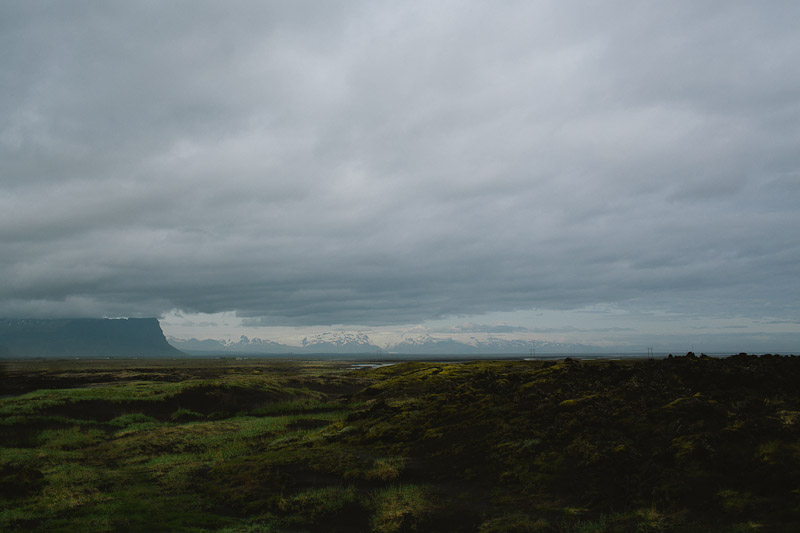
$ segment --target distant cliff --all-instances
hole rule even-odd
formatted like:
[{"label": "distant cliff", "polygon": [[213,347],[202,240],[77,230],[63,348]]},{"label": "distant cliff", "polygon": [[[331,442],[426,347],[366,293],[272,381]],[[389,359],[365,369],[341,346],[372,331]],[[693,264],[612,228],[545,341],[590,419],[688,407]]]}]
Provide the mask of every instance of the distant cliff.
[{"label": "distant cliff", "polygon": [[182,352],[168,344],[157,319],[153,318],[128,319],[0,319],[0,357],[120,357],[181,356]]}]

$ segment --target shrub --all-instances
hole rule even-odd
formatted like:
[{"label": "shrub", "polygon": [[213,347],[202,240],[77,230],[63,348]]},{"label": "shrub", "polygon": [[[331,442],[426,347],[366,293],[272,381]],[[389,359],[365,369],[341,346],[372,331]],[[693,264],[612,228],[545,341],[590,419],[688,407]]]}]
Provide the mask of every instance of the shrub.
[{"label": "shrub", "polygon": [[177,409],[170,417],[170,420],[174,422],[186,422],[199,420],[204,418],[203,414],[187,409]]},{"label": "shrub", "polygon": [[373,502],[375,509],[372,521],[373,530],[382,533],[422,530],[421,525],[427,516],[431,514],[434,509],[428,490],[416,485],[400,485],[388,487],[377,492],[373,496]]}]

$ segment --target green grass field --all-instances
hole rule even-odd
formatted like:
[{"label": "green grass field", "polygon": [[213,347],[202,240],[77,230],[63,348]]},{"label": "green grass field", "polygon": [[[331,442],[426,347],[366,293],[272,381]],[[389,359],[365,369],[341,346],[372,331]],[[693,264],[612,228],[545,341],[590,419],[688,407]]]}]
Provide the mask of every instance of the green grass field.
[{"label": "green grass field", "polygon": [[658,361],[406,363],[369,370],[354,370],[346,363],[255,360],[162,360],[36,361],[3,363],[4,398],[0,399],[0,531],[291,531],[393,532],[408,531],[747,531],[800,530],[800,359],[740,356],[723,360],[684,357]]}]

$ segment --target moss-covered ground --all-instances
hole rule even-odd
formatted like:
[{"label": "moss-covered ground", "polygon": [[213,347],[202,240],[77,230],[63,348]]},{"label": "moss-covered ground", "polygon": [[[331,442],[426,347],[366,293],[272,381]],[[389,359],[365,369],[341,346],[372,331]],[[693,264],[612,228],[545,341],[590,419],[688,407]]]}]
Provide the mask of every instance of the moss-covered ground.
[{"label": "moss-covered ground", "polygon": [[255,360],[135,360],[7,362],[2,365],[0,400],[0,531],[171,531],[286,532],[516,531],[800,531],[800,358],[741,355],[722,359],[689,357],[632,361],[480,361],[465,363],[408,363],[357,371],[346,363]]}]

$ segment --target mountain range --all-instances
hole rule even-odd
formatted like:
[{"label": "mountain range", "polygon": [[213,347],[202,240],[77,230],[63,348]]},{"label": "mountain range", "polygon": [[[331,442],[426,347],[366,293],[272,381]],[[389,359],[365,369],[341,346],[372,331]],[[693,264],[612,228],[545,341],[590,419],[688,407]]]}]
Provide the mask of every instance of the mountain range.
[{"label": "mountain range", "polygon": [[368,335],[361,332],[329,332],[303,338],[299,346],[283,344],[268,340],[243,336],[237,341],[232,341],[209,339],[181,339],[169,337],[169,342],[178,349],[191,354],[303,354],[367,354],[372,353],[410,355],[476,355],[527,354],[534,350],[543,353],[579,353],[600,352],[599,348],[581,344],[559,343],[489,337],[485,340],[470,338],[468,342],[426,334],[415,336],[404,336],[400,342],[381,347],[371,341]]},{"label": "mountain range", "polygon": [[458,339],[427,334],[405,335],[396,343],[381,346],[374,342],[364,332],[327,332],[305,337],[295,346],[265,339],[242,336],[239,340],[193,339],[166,338],[156,318],[122,319],[0,319],[0,358],[31,357],[178,357],[186,354],[201,355],[267,355],[309,354],[453,355],[522,355],[535,351],[539,353],[586,353],[603,351],[594,346],[508,339],[497,337]]}]

